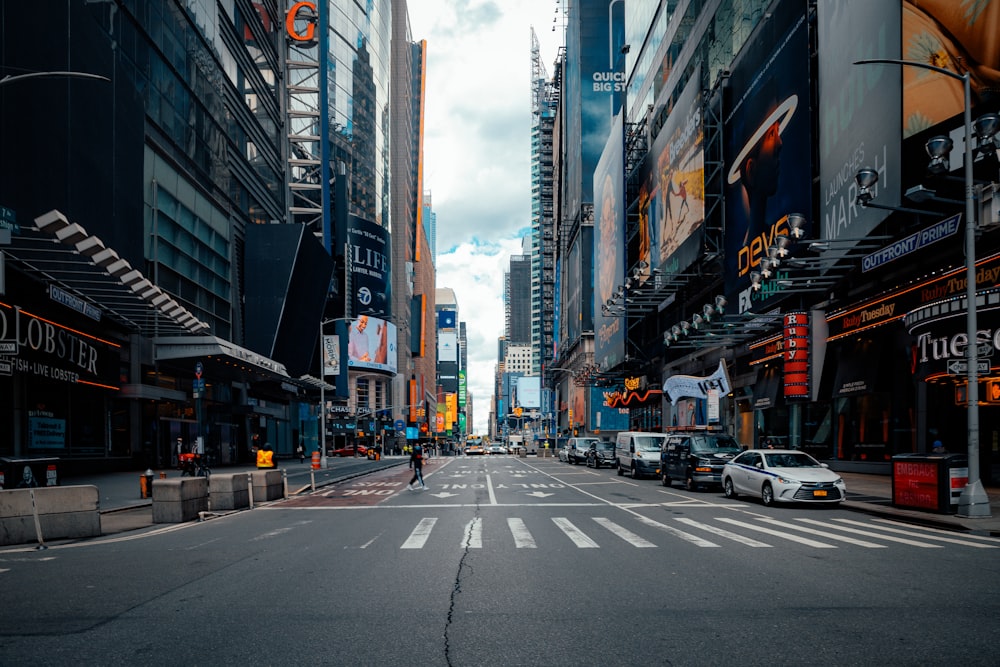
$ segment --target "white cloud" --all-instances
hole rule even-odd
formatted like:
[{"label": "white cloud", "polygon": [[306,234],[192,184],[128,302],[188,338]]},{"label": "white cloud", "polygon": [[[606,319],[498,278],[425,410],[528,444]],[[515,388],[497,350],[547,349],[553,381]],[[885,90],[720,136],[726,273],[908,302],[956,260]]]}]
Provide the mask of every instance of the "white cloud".
[{"label": "white cloud", "polygon": [[427,39],[428,67],[426,82],[424,154],[424,188],[431,191],[437,220],[437,286],[455,289],[460,319],[466,322],[468,341],[468,385],[475,398],[475,431],[486,433],[499,338],[503,333],[503,276],[512,254],[521,254],[521,237],[529,231],[531,220],[530,155],[531,89],[531,49],[530,30],[533,26],[540,42],[541,60],[550,76],[563,30],[552,31],[554,18],[562,19],[562,4],[549,0],[409,0],[409,12],[413,40]]}]

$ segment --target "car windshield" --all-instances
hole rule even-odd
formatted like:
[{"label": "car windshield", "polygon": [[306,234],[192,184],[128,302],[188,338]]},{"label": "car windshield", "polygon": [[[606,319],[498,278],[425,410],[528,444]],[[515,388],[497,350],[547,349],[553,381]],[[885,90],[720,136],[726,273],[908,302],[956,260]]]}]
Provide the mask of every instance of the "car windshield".
[{"label": "car windshield", "polygon": [[692,453],[726,453],[735,454],[741,452],[742,449],[734,438],[727,436],[719,436],[697,435],[690,438]]},{"label": "car windshield", "polygon": [[663,436],[636,436],[635,440],[636,451],[659,451],[663,440]]},{"label": "car windshield", "polygon": [[615,448],[614,443],[607,441],[602,441],[597,444],[597,449],[605,451],[613,451]]},{"label": "car windshield", "polygon": [[764,455],[768,467],[799,468],[813,468],[822,466],[814,459],[805,453],[797,452],[795,453],[770,453]]}]

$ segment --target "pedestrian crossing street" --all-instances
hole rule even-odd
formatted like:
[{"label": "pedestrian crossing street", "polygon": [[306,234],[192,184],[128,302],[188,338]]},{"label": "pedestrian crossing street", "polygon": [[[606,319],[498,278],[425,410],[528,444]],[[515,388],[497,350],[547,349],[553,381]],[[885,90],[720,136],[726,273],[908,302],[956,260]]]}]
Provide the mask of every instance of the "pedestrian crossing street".
[{"label": "pedestrian crossing street", "polygon": [[[822,521],[805,517],[781,519],[752,515],[743,518],[719,517],[700,519],[677,517],[661,521],[635,514],[621,521],[599,516],[571,520],[565,517],[552,517],[548,520],[539,519],[534,526],[519,518],[475,518],[465,524],[457,547],[464,549],[482,549],[485,531],[500,531],[500,538],[518,549],[535,549],[542,543],[551,544],[553,539],[565,540],[581,549],[595,549],[621,543],[637,548],[666,547],[679,540],[701,548],[717,548],[735,545],[752,548],[773,548],[793,543],[814,549],[835,549],[846,546],[873,549],[904,547],[924,549],[957,548],[1000,549],[1000,539],[899,523],[884,519],[863,520],[836,518]],[[420,519],[399,548],[418,551],[434,541],[436,528],[440,532],[439,517],[425,517]]]}]

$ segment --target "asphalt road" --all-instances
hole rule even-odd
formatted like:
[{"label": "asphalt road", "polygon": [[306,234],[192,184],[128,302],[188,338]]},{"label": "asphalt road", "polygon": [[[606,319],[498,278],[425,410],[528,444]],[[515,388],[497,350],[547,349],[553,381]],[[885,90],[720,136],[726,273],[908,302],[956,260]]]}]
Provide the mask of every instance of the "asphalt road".
[{"label": "asphalt road", "polygon": [[423,665],[794,665],[828,663],[848,665],[998,664],[995,638],[1000,608],[1000,539],[914,526],[829,507],[765,507],[754,501],[729,501],[715,490],[695,493],[547,459],[437,458],[426,466],[427,491],[408,491],[409,470],[396,467],[322,488],[316,493],[216,519],[35,550],[27,548],[0,552],[0,583],[5,594],[0,617],[0,664]]}]

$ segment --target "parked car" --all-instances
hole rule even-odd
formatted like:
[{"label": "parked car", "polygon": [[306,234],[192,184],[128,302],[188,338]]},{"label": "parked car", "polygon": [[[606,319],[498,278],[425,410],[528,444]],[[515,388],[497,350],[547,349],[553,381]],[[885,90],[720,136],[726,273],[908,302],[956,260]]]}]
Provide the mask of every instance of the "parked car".
[{"label": "parked car", "polygon": [[735,498],[741,494],[758,497],[766,507],[778,502],[838,503],[846,497],[846,486],[842,478],[825,464],[821,463],[805,452],[794,450],[748,450],[725,464],[722,475],[724,492],[727,498]]},{"label": "parked car", "polygon": [[591,442],[588,448],[586,456],[586,462],[588,467],[600,468],[603,464],[612,468],[615,464],[615,443],[607,440],[598,440],[600,441]]},{"label": "parked car", "polygon": [[364,445],[358,445],[355,447],[344,447],[333,450],[332,455],[339,457],[352,457],[356,455],[362,457],[368,456],[368,447]]},{"label": "parked car", "polygon": [[626,431],[617,434],[615,457],[617,461],[617,470],[619,477],[628,471],[634,480],[646,474],[653,475],[658,474],[659,469],[661,448],[666,439],[666,434],[655,432],[644,432]]},{"label": "parked car", "polygon": [[669,434],[661,450],[660,461],[660,474],[662,485],[668,487],[676,480],[683,481],[686,490],[693,491],[702,486],[722,484],[722,471],[725,464],[743,451],[739,443],[729,434],[719,431],[701,430],[674,431]]},{"label": "parked car", "polygon": [[574,437],[569,439],[567,446],[567,460],[570,464],[585,463],[587,460],[587,452],[591,443],[601,441],[595,437]]}]

